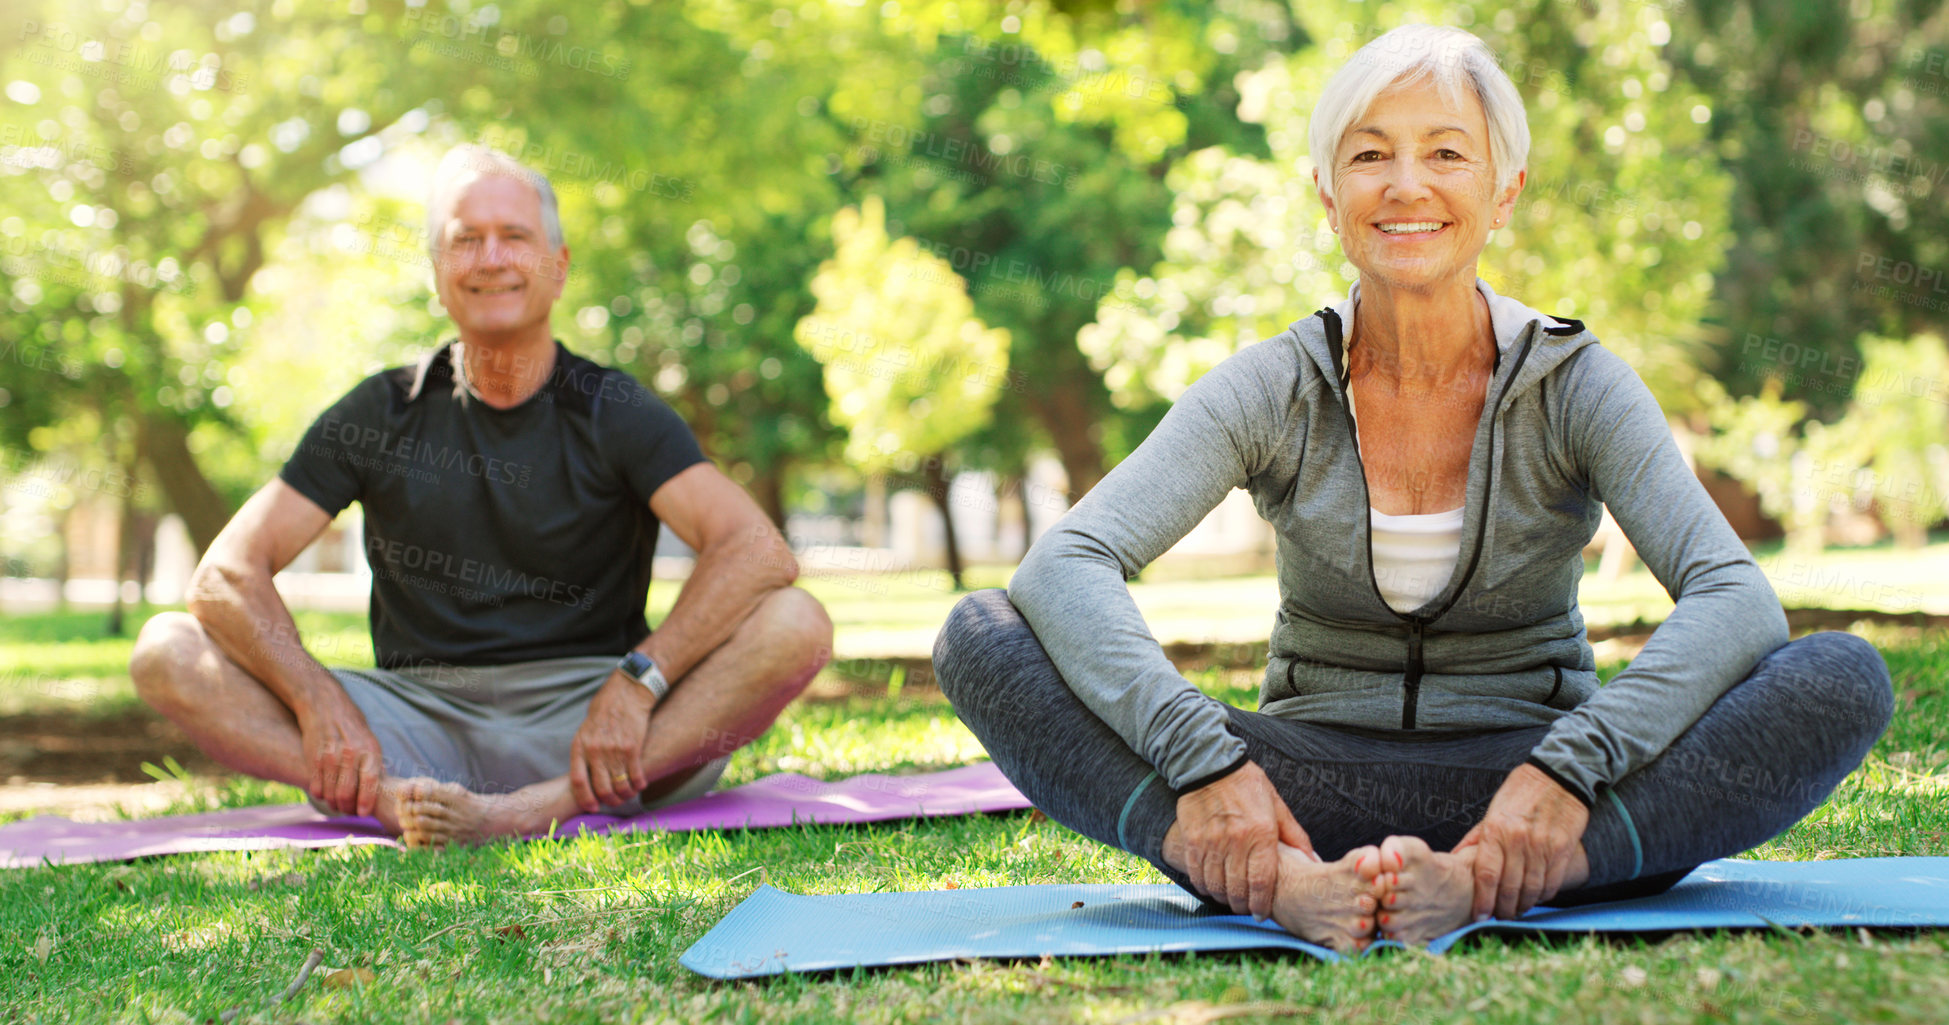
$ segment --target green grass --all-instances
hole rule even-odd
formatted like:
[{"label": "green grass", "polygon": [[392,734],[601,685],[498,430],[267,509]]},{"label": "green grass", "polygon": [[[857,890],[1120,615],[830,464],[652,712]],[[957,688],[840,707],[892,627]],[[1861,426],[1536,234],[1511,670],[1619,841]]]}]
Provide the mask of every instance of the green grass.
[{"label": "green grass", "polygon": [[[0,616],[0,715],[64,712],[80,716],[121,715],[144,710],[128,678],[128,662],[139,626],[160,609],[142,605],[128,610],[126,636],[112,638],[105,635],[106,614],[101,611],[23,614]],[[328,663],[369,666],[374,663],[365,614],[300,611],[293,616],[310,649]]]},{"label": "green grass", "polygon": [[[1145,956],[1029,963],[961,963],[727,984],[692,976],[675,959],[762,881],[797,892],[834,893],[1070,882],[1162,882],[1146,863],[1021,814],[877,825],[534,841],[439,853],[372,848],[182,856],[129,864],[0,872],[0,1021],[207,1021],[240,1006],[238,1021],[382,1022],[509,1021],[1121,1021],[1311,1020],[1362,1023],[1483,1022],[1936,1021],[1949,998],[1949,934],[1685,935],[1662,941],[1490,941],[1447,956],[1391,955],[1334,966],[1285,955]],[[1772,858],[1949,854],[1949,634],[1860,627],[1889,657],[1902,712],[1863,766],[1812,816],[1749,856]],[[726,774],[732,784],[784,769],[820,776],[939,768],[976,759],[979,748],[936,693],[915,691],[799,703]],[[7,624],[7,642],[48,644],[107,676],[112,657],[71,653],[123,642],[59,641],[74,624]],[[227,780],[207,784],[179,809],[297,799],[289,787]],[[366,969],[373,980],[347,989],[313,980],[287,1003],[273,1004],[314,946],[327,967]],[[1256,696],[1255,673],[1212,668],[1196,681],[1223,699],[1248,706]]]}]

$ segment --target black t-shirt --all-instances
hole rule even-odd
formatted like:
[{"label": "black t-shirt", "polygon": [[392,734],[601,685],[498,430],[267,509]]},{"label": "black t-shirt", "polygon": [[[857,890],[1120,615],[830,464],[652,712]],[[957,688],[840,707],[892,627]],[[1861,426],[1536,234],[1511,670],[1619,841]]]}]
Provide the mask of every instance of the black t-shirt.
[{"label": "black t-shirt", "polygon": [[366,559],[374,572],[369,625],[380,667],[501,664],[570,656],[625,653],[650,632],[644,614],[659,523],[647,502],[668,479],[705,458],[682,418],[627,373],[577,357],[557,343],[555,367],[539,392],[517,407],[498,411],[465,391],[454,378],[450,344],[433,351],[416,366],[393,368],[366,379],[315,420],[279,476],[333,516],[354,500],[364,505]]}]

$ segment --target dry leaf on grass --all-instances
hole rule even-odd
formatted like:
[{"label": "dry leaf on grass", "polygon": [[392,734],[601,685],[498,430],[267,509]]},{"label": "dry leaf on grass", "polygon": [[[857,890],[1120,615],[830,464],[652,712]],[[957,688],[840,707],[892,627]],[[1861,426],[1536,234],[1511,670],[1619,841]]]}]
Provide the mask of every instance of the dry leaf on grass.
[{"label": "dry leaf on grass", "polygon": [[45,963],[51,955],[57,941],[53,935],[43,934],[35,943],[33,953],[37,962]]},{"label": "dry leaf on grass", "polygon": [[526,937],[525,929],[521,923],[512,924],[495,928],[494,933],[497,938],[506,941],[522,939]]},{"label": "dry leaf on grass", "polygon": [[376,981],[376,974],[367,969],[354,967],[353,968],[335,969],[324,972],[322,976],[323,985],[328,988],[344,989],[369,985]]}]

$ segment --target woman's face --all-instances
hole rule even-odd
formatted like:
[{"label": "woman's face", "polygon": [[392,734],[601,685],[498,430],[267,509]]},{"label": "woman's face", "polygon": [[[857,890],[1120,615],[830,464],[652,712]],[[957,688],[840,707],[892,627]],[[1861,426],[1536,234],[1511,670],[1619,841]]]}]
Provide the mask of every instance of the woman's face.
[{"label": "woman's face", "polygon": [[1487,121],[1480,103],[1465,91],[1462,106],[1448,103],[1434,83],[1426,80],[1385,90],[1343,136],[1331,166],[1334,198],[1319,194],[1348,259],[1366,281],[1421,292],[1455,280],[1473,284],[1477,260],[1491,230],[1506,219],[1525,178],[1521,173],[1498,197],[1491,165]]}]

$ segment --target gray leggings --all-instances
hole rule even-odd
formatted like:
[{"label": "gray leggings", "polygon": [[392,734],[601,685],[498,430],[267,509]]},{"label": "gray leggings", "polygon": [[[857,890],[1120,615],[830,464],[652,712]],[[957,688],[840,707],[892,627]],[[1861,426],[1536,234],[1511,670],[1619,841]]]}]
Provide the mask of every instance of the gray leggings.
[{"label": "gray leggings", "polygon": [[[1779,834],[1813,810],[1859,762],[1889,723],[1894,699],[1888,668],[1874,646],[1849,634],[1828,631],[1793,641],[1766,657],[1658,758],[1598,794],[1583,841],[1591,872],[1587,885],[1552,899],[1554,907],[1647,895],[1664,891],[1703,861],[1744,851]],[[1044,813],[1084,835],[1143,857],[1189,891],[1188,879],[1161,858],[1162,839],[1176,818],[1177,792],[1071,692],[1031,630],[1000,589],[972,593],[954,608],[934,648],[934,667],[942,690],[1009,779]],[[1233,708],[1229,725],[1286,801],[1322,857],[1331,860],[1392,835],[1416,835],[1438,850],[1449,850],[1481,818],[1498,787],[1544,737],[1547,726],[1484,732],[1377,731],[1315,725]]]}]

